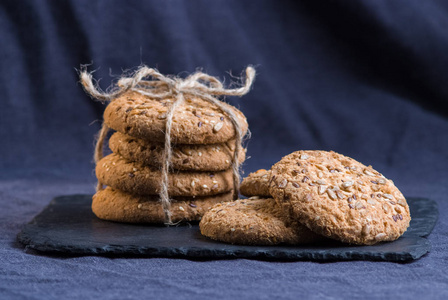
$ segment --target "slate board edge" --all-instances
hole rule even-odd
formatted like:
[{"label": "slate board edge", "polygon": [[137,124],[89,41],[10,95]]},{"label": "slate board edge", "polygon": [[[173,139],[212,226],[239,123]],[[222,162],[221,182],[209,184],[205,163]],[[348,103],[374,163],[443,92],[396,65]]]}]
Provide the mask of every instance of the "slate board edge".
[{"label": "slate board edge", "polygon": [[[371,252],[359,253],[348,251],[343,253],[330,255],[317,252],[311,252],[297,250],[293,251],[280,251],[283,257],[278,257],[278,250],[269,251],[263,250],[248,251],[244,250],[235,251],[231,254],[226,250],[211,250],[200,248],[187,247],[173,248],[160,247],[156,248],[152,247],[137,247],[117,245],[110,245],[102,247],[94,247],[87,251],[85,248],[80,248],[73,246],[56,246],[48,239],[42,243],[35,243],[29,234],[38,229],[37,220],[42,212],[52,205],[54,205],[65,198],[77,196],[87,196],[85,195],[65,195],[63,196],[55,197],[46,207],[27,224],[23,228],[17,236],[18,241],[26,246],[26,248],[32,249],[45,254],[50,254],[78,256],[94,255],[107,256],[140,257],[164,257],[194,259],[236,259],[240,258],[264,260],[289,261],[297,261],[301,260],[310,261],[346,261],[359,260],[378,261],[401,262],[409,262],[420,258],[430,252],[431,246],[429,241],[424,237],[419,237],[424,243],[424,248],[416,252],[391,252],[379,253]],[[429,199],[424,199],[430,201],[435,208],[437,213],[432,216],[434,221],[432,228],[434,228],[438,218],[437,202]]]},{"label": "slate board edge", "polygon": [[389,252],[383,253],[367,252],[363,254],[349,251],[344,253],[330,255],[317,252],[312,252],[297,250],[281,251],[281,258],[278,250],[269,251],[259,250],[252,251],[238,250],[231,253],[227,250],[209,250],[201,248],[193,248],[185,247],[175,248],[157,247],[159,248],[147,247],[117,246],[111,245],[104,247],[94,247],[87,251],[83,248],[66,246],[62,247],[59,244],[56,248],[52,242],[38,243],[34,243],[33,239],[28,236],[25,230],[18,234],[18,240],[29,248],[45,254],[52,254],[72,256],[87,256],[92,255],[122,257],[156,257],[179,258],[203,260],[226,259],[248,259],[286,261],[319,261],[323,262],[340,261],[352,261],[357,260],[397,262],[409,262],[420,258],[430,251],[430,242],[425,238],[418,238],[424,241],[425,246],[424,250],[416,252]]}]

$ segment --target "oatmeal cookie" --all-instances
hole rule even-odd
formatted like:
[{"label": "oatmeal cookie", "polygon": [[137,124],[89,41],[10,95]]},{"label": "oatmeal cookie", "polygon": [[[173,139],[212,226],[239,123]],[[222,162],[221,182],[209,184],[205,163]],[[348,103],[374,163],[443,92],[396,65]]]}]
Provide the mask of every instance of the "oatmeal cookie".
[{"label": "oatmeal cookie", "polygon": [[255,245],[275,245],[280,243],[294,245],[310,243],[316,242],[324,239],[307,228],[291,218],[283,211],[280,208],[272,198],[266,199],[248,199],[233,201],[235,202],[221,203],[216,205],[204,215],[199,225],[200,226],[201,234],[215,240],[221,241],[234,244]]},{"label": "oatmeal cookie", "polygon": [[269,185],[268,185],[270,178],[270,171],[263,169],[261,169],[249,174],[248,177],[244,178],[241,184],[240,189],[240,193],[245,196],[249,197],[254,196],[259,196],[265,198],[271,198],[269,191]]},{"label": "oatmeal cookie", "polygon": [[[155,168],[128,161],[118,155],[113,153],[105,157],[99,161],[96,167],[96,175],[99,181],[106,185],[132,194],[145,195],[157,195],[160,191],[161,182],[162,178],[160,170]],[[214,195],[230,191],[234,188],[233,177],[233,173],[230,168],[229,170],[217,172],[193,172],[181,171],[170,173],[168,183],[170,196],[207,196]]]},{"label": "oatmeal cookie", "polygon": [[[165,217],[162,206],[158,196],[140,196],[130,194],[108,187],[106,189],[99,191],[93,196],[92,209],[95,215],[100,219],[112,221],[134,223],[164,223]],[[184,221],[199,221],[205,212],[217,203],[229,201],[233,200],[233,191],[212,196],[198,197],[176,197],[171,204],[172,222]]]},{"label": "oatmeal cookie", "polygon": [[[104,122],[111,128],[122,133],[138,138],[144,139],[150,142],[164,143],[165,139],[166,115],[169,108],[175,100],[171,99],[156,100],[140,94],[136,92],[127,92],[110,103],[106,108],[104,114]],[[185,99],[184,103],[181,104],[174,113],[171,134],[172,143],[179,144],[211,144],[222,143],[235,138],[235,129],[229,117],[218,108],[199,98],[190,98]],[[223,104],[233,111],[242,129],[243,134],[247,133],[248,127],[246,118],[239,110],[232,106],[223,102]]]},{"label": "oatmeal cookie", "polygon": [[[210,171],[220,171],[229,169],[232,163],[235,146],[235,140],[231,140],[222,144],[199,145],[193,145],[181,144],[173,145],[171,163],[173,169],[181,170]],[[157,168],[161,168],[164,149],[163,143],[151,143],[145,140],[139,139],[123,134],[119,132],[115,132],[111,137],[109,141],[109,146],[112,151],[130,161],[134,161],[145,165],[149,165]],[[241,147],[240,156],[240,163],[244,162],[246,150]]]},{"label": "oatmeal cookie", "polygon": [[272,180],[270,184],[270,192],[280,206],[286,211],[290,211],[293,217],[316,233],[347,243],[363,245],[369,245],[385,241],[392,241],[400,237],[408,228],[411,218],[409,208],[405,198],[392,181],[386,178],[370,166],[366,166],[353,159],[334,152],[318,151],[298,151],[284,157],[272,167],[271,172]]}]

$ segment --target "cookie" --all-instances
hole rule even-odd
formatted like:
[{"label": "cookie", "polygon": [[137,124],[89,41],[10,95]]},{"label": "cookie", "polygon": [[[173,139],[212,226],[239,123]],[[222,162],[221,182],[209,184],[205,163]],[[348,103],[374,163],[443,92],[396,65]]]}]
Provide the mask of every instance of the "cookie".
[{"label": "cookie", "polygon": [[[128,161],[116,154],[110,154],[99,161],[96,167],[96,174],[99,181],[104,184],[112,187],[132,194],[147,195],[156,195],[160,192],[161,178],[161,170]],[[170,173],[169,178],[169,192],[170,196],[205,196],[214,195],[230,191],[233,187],[233,174],[231,169],[218,172],[180,172]]]},{"label": "cookie", "polygon": [[[173,145],[171,162],[173,169],[182,170],[211,171],[220,171],[229,169],[232,163],[235,146],[235,140],[231,140],[222,144],[199,145],[193,145],[181,144]],[[130,161],[138,162],[142,164],[160,168],[162,164],[164,145],[161,143],[149,143],[145,140],[134,138],[128,135],[123,134],[119,132],[115,132],[111,137],[109,141],[109,146],[112,151]],[[241,147],[240,156],[240,163],[244,162],[245,158],[245,149]]]},{"label": "cookie", "polygon": [[284,210],[291,211],[292,215],[314,232],[347,243],[363,245],[369,245],[384,241],[391,241],[400,237],[407,229],[411,219],[408,205],[405,198],[394,184],[370,166],[366,166],[353,159],[334,152],[318,151],[297,151],[285,157],[271,168],[271,174],[270,193]]},{"label": "cookie", "polygon": [[[127,92],[110,103],[106,108],[104,114],[104,122],[111,128],[125,134],[153,142],[163,143],[165,140],[166,118],[166,114],[174,99],[167,99],[159,100],[153,99],[135,92]],[[235,129],[229,117],[216,107],[201,99],[189,97],[185,99],[184,103],[178,106],[173,117],[171,136],[172,143],[183,144],[211,144],[222,143],[235,138]],[[244,134],[248,131],[248,125],[246,119],[242,113],[234,107],[223,102],[223,104],[232,110],[235,114]]]},{"label": "cookie", "polygon": [[312,243],[324,239],[285,214],[271,197],[266,199],[247,199],[226,203],[217,204],[212,209],[205,213],[199,225],[200,226],[201,234],[215,240],[221,241],[234,244],[255,245],[275,245],[280,243],[294,245]]},{"label": "cookie", "polygon": [[249,174],[248,177],[244,178],[241,184],[240,189],[240,193],[245,196],[249,197],[254,196],[258,196],[266,198],[271,198],[269,191],[269,185],[268,185],[270,178],[270,171],[263,169],[259,170]]},{"label": "cookie", "polygon": [[[164,213],[160,202],[158,196],[139,196],[130,194],[108,187],[105,189],[97,192],[93,197],[92,206],[92,210],[98,218],[112,221],[134,223],[164,223],[165,219]],[[181,197],[174,199],[171,204],[172,222],[185,221],[199,221],[205,212],[217,203],[229,201],[233,200],[233,191],[213,196],[191,198],[193,197]]]}]

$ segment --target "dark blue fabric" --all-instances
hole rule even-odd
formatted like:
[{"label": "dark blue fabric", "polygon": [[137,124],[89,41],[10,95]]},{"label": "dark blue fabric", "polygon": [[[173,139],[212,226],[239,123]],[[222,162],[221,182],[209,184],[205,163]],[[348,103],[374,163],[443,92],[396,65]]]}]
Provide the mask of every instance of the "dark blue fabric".
[{"label": "dark blue fabric", "polygon": [[[146,297],[170,299],[176,298],[329,299],[345,298],[448,299],[448,225],[446,221],[448,184],[448,5],[446,1],[403,0],[339,1],[91,1],[87,0],[57,1],[4,1],[0,3],[0,235],[0,298],[32,299],[85,298],[108,299]],[[167,74],[183,74],[194,72],[198,67],[229,82],[232,78],[227,72],[237,75],[250,63],[256,66],[258,74],[253,90],[242,99],[227,99],[246,114],[253,135],[247,146],[250,159],[243,165],[246,173],[261,168],[268,168],[284,155],[299,149],[335,150],[373,166],[395,182],[405,195],[432,198],[439,203],[441,217],[430,239],[433,252],[418,261],[407,264],[364,262],[315,263],[309,262],[282,263],[241,260],[198,261],[162,259],[118,259],[94,257],[65,258],[44,256],[24,249],[14,241],[22,225],[30,220],[57,194],[93,193],[95,181],[92,170],[93,137],[99,128],[103,106],[87,97],[78,83],[76,68],[89,62],[104,89],[115,75],[143,63]]]}]

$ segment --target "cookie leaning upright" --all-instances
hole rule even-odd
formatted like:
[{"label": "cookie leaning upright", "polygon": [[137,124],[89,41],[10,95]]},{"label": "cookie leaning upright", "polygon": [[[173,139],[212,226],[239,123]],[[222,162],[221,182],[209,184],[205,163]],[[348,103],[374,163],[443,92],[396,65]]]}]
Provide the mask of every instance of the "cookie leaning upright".
[{"label": "cookie leaning upright", "polygon": [[407,229],[411,219],[408,205],[403,195],[393,183],[370,166],[366,166],[353,159],[334,152],[318,151],[298,151],[284,157],[272,167],[271,172],[272,180],[270,184],[270,192],[280,206],[289,211],[303,224],[316,233],[347,243],[369,245],[384,241],[391,241],[400,237]]}]

